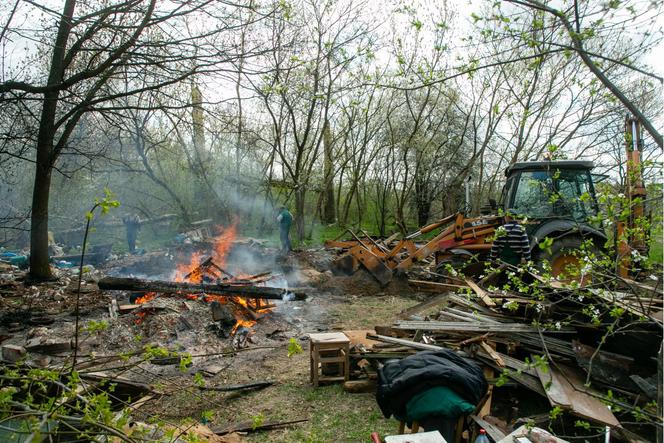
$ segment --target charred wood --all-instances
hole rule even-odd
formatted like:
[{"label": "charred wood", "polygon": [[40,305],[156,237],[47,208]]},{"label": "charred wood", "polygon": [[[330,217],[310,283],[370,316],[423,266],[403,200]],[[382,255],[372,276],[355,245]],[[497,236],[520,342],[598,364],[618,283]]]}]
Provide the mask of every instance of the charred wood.
[{"label": "charred wood", "polygon": [[215,295],[230,296],[246,298],[273,299],[278,300],[286,298],[297,300],[303,300],[307,297],[305,293],[300,290],[295,290],[291,291],[280,288],[247,285],[219,284],[201,284],[152,280],[145,280],[133,278],[127,278],[105,277],[100,280],[98,284],[99,288],[103,290],[121,290],[143,292],[180,293],[203,293]]}]

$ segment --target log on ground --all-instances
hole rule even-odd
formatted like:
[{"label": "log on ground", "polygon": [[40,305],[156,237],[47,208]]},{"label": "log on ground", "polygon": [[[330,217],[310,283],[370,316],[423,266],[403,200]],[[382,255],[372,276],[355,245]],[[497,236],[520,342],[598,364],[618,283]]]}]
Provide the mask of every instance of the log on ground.
[{"label": "log on ground", "polygon": [[247,285],[219,284],[200,284],[181,282],[176,282],[130,278],[104,277],[98,283],[100,290],[122,290],[140,292],[183,293],[203,293],[215,295],[230,296],[245,298],[274,299],[282,299],[292,294],[294,300],[302,300],[306,299],[306,294],[300,290],[288,290],[280,288]]}]

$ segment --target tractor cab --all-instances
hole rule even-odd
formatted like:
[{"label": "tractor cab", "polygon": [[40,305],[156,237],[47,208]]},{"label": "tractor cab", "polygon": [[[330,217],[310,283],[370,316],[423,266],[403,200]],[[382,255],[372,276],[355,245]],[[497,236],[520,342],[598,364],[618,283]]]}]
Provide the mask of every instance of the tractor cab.
[{"label": "tractor cab", "polygon": [[507,180],[501,197],[500,206],[505,212],[509,211],[532,220],[565,219],[579,223],[587,223],[598,214],[598,208],[591,171],[593,167],[593,163],[589,161],[544,161],[542,162],[523,162],[515,163],[506,169]]},{"label": "tractor cab", "polygon": [[[514,163],[505,170],[507,179],[498,206],[505,212],[510,212],[525,220],[525,227],[531,242],[531,249],[535,260],[550,262],[554,275],[559,275],[567,265],[576,262],[575,253],[587,239],[591,239],[596,248],[602,248],[607,240],[597,216],[599,211],[594,187],[592,170],[594,165],[591,161],[542,161]],[[548,253],[536,247],[538,243],[547,237],[555,239],[552,249]]]}]

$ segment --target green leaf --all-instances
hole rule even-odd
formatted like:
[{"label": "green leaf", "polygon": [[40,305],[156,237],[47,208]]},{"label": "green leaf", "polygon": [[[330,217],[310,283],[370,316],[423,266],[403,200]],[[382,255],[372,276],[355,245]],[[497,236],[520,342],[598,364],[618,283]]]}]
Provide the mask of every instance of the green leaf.
[{"label": "green leaf", "polygon": [[287,351],[288,349],[288,353],[287,355],[289,358],[295,355],[303,352],[303,348],[302,347],[297,341],[294,337],[289,340]]}]

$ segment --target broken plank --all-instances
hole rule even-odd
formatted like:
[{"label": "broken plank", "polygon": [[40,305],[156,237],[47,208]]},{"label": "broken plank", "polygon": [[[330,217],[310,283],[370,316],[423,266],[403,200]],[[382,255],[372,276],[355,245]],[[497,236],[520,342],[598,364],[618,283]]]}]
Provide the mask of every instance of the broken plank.
[{"label": "broken plank", "polygon": [[504,361],[498,353],[489,345],[484,341],[483,341],[479,343],[480,346],[486,353],[499,367],[503,368],[506,366]]},{"label": "broken plank", "polygon": [[[505,333],[539,333],[538,329],[528,324],[514,323],[493,323],[479,322],[475,323],[469,322],[451,322],[429,321],[395,321],[394,329],[409,330],[418,330],[448,332],[482,332]],[[553,331],[543,330],[544,332],[567,333],[574,333],[575,329],[566,327]]]},{"label": "broken plank", "polygon": [[554,279],[550,279],[548,280],[541,276],[537,274],[532,272],[528,272],[528,274],[532,276],[534,278],[541,283],[550,287],[554,289],[569,289],[569,286],[562,282],[558,281]]},{"label": "broken plank", "polygon": [[408,340],[378,335],[367,334],[367,338],[374,340],[408,347],[419,350],[430,350],[435,351],[445,349],[445,348],[439,346],[422,343],[415,342]]},{"label": "broken plank", "polygon": [[135,411],[137,410],[148,402],[152,400],[156,397],[154,394],[150,394],[142,397],[136,401],[127,406],[131,411]]},{"label": "broken plank", "polygon": [[181,282],[176,282],[130,278],[105,277],[98,281],[99,288],[103,290],[123,290],[141,292],[182,293],[201,293],[248,298],[275,299],[283,299],[286,294],[293,294],[295,300],[302,300],[306,299],[306,294],[295,290],[288,290],[280,288],[260,286],[224,284],[200,284]]},{"label": "broken plank", "polygon": [[[546,398],[546,393],[542,387],[541,383],[538,377],[529,374],[525,372],[521,373],[520,372],[512,370],[504,372],[508,377],[528,389]],[[484,354],[477,353],[477,358],[481,361],[497,370],[503,370],[490,358]],[[513,369],[509,363],[506,365],[511,369]]]},{"label": "broken plank", "polygon": [[503,439],[507,435],[501,430],[496,426],[484,420],[476,415],[470,415],[470,418],[479,426],[486,431],[489,436],[494,441],[498,441]]},{"label": "broken plank", "polygon": [[626,293],[614,291],[613,292],[595,288],[590,288],[589,292],[603,300],[613,305],[616,305],[621,307],[638,317],[643,316],[652,318],[651,315],[655,309],[648,307],[644,307],[627,302],[624,300]]},{"label": "broken plank", "polygon": [[580,376],[572,369],[559,364],[554,367],[551,363],[546,371],[541,365],[535,366],[538,376],[552,405],[561,407],[580,417],[612,427],[622,427],[608,407],[599,400],[595,395],[591,395],[591,391],[585,387]]},{"label": "broken plank", "polygon": [[429,281],[408,279],[408,284],[422,291],[433,292],[437,293],[442,292],[455,291],[459,289],[466,289],[467,286],[452,284],[435,282]]},{"label": "broken plank", "polygon": [[120,314],[124,314],[132,311],[137,308],[141,307],[141,304],[123,304],[118,306],[118,311]]},{"label": "broken plank", "polygon": [[464,278],[465,282],[478,296],[486,306],[490,307],[497,306],[489,296],[488,293],[481,288],[473,281],[469,278]]},{"label": "broken plank", "polygon": [[500,274],[503,270],[507,268],[507,264],[501,264],[499,267],[480,280],[477,285],[484,286],[485,286],[493,282]]},{"label": "broken plank", "polygon": [[397,318],[404,319],[408,318],[412,315],[420,313],[426,310],[434,307],[447,301],[449,297],[449,293],[445,293],[424,301],[418,304],[406,309],[402,311],[398,314]]},{"label": "broken plank", "polygon": [[350,340],[351,347],[355,346],[360,345],[364,346],[365,348],[369,348],[379,343],[377,341],[369,339],[368,336],[375,333],[375,330],[346,330],[342,331],[345,336]]},{"label": "broken plank", "polygon": [[223,435],[235,432],[255,432],[257,431],[274,429],[308,421],[308,419],[295,419],[297,420],[281,421],[282,422],[274,421],[265,421],[259,425],[252,421],[243,422],[231,425],[221,429],[217,428],[213,428],[212,431],[217,435]]}]

